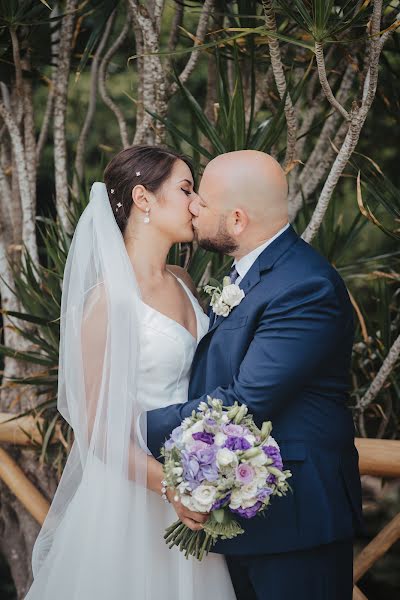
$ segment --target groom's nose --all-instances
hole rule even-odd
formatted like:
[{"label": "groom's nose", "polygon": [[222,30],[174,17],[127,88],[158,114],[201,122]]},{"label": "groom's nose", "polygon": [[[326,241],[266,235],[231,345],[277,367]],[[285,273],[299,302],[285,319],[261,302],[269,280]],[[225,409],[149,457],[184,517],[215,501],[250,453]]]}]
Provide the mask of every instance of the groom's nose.
[{"label": "groom's nose", "polygon": [[192,201],[189,205],[189,210],[192,214],[193,216],[197,217],[199,214],[199,208],[198,199],[196,196],[196,198],[192,200]]}]

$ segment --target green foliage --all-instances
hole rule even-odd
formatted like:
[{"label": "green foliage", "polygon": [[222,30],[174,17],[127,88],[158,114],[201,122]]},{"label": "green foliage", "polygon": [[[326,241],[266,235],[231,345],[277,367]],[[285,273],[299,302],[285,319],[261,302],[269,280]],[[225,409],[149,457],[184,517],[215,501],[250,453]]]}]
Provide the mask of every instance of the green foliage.
[{"label": "green foliage", "polygon": [[338,36],[346,32],[349,33],[353,27],[365,26],[367,21],[370,16],[370,2],[366,1],[360,3],[349,0],[345,0],[341,2],[335,2],[331,0],[277,0],[276,2],[285,16],[290,16],[293,21],[297,24],[299,28],[307,32],[317,42],[337,40]]}]

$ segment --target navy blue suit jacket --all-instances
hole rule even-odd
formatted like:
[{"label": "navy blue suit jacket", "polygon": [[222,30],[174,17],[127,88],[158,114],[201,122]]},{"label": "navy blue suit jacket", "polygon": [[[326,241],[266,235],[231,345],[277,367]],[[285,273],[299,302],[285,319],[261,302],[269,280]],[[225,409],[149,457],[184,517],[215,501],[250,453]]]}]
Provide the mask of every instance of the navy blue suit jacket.
[{"label": "navy blue suit jacket", "polygon": [[219,541],[213,551],[228,554],[257,554],[288,551],[315,546],[339,539],[352,537],[357,530],[362,530],[361,492],[357,451],[354,445],[354,430],[351,412],[347,405],[350,381],[349,372],[353,338],[353,311],[345,285],[336,270],[309,245],[300,238],[291,226],[264,250],[240,283],[246,298],[226,317],[218,317],[198,345],[193,363],[188,402],[147,412],[147,444],[153,455],[159,458],[161,446],[172,430],[209,395],[222,399],[225,405],[231,405],[236,401],[246,403],[257,424],[270,419],[273,425],[272,434],[280,445],[284,466],[292,471],[291,485],[294,491],[283,498],[275,497],[264,515],[249,520],[239,519],[246,532],[231,540]]}]

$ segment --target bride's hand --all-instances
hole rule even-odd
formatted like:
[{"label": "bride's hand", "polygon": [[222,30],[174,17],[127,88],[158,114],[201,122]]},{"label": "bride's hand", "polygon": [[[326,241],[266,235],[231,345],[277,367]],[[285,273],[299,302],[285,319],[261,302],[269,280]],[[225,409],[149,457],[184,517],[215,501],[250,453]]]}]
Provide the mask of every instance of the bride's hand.
[{"label": "bride's hand", "polygon": [[191,511],[184,506],[179,499],[175,501],[176,493],[173,489],[168,489],[166,494],[171,504],[174,508],[181,522],[185,524],[189,528],[194,531],[198,531],[203,528],[203,524],[207,521],[209,517],[209,513],[200,513]]}]

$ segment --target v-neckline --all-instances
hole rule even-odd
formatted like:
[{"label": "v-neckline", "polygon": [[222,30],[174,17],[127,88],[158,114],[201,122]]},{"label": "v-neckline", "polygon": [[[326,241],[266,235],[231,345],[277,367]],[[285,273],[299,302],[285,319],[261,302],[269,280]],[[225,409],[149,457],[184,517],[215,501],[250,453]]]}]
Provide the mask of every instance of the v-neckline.
[{"label": "v-neckline", "polygon": [[142,299],[141,301],[144,306],[156,313],[160,315],[169,321],[174,323],[182,329],[197,343],[199,335],[199,320],[197,312],[195,306],[194,302],[191,297],[192,293],[183,281],[175,274],[168,270],[179,282],[184,290],[190,301],[195,318],[196,324],[196,337],[182,324],[171,317],[162,312],[146,303]]}]

